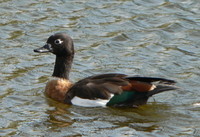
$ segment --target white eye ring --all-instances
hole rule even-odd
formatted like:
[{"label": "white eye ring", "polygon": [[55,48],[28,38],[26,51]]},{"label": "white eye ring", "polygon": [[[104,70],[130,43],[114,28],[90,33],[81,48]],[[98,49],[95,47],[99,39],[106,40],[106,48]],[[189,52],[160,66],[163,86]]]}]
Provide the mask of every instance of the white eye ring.
[{"label": "white eye ring", "polygon": [[57,45],[59,45],[63,43],[64,42],[60,39],[57,39],[53,42]]}]

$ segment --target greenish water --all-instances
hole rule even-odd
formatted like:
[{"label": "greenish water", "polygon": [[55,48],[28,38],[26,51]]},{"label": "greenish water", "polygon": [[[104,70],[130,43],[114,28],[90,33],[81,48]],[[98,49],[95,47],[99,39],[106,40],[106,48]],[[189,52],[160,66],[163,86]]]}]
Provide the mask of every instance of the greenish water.
[{"label": "greenish water", "polygon": [[[136,136],[140,137],[149,136],[175,137],[176,136],[200,136],[200,103],[200,94],[199,90],[200,80],[200,1],[196,0],[107,0],[84,0],[78,1],[60,0],[56,1],[48,0],[23,0],[19,1],[15,0],[0,0],[0,75],[0,136],[69,136],[88,136],[95,137],[110,136],[114,137],[129,136]],[[43,93],[45,85],[52,73],[54,61],[54,56],[50,54],[37,54],[33,52],[33,49],[44,45],[48,37],[55,32],[67,32],[74,40],[76,53],[72,71],[70,76],[73,81],[76,81],[87,76],[94,74],[112,72],[117,72],[137,75],[162,77],[174,79],[178,82],[177,86],[181,87],[181,89],[160,94],[155,96],[149,100],[148,104],[136,109],[98,108],[87,108],[60,104],[45,97]]]}]

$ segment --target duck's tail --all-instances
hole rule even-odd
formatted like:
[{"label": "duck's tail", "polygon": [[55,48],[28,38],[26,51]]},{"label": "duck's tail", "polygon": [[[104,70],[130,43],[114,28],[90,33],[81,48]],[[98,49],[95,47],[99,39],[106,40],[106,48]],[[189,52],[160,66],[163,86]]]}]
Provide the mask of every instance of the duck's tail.
[{"label": "duck's tail", "polygon": [[150,97],[156,94],[166,91],[173,90],[177,89],[178,88],[172,85],[157,85],[155,89],[147,93],[147,97]]}]

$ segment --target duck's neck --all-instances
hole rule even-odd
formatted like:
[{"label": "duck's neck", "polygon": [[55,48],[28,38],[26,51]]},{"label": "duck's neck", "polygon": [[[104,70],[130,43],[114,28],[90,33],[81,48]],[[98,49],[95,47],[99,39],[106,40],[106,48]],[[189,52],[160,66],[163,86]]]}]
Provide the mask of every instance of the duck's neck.
[{"label": "duck's neck", "polygon": [[63,56],[59,57],[61,56],[56,56],[55,66],[54,67],[54,71],[52,76],[60,78],[69,79],[69,73],[71,69],[73,59],[73,55],[71,56]]}]

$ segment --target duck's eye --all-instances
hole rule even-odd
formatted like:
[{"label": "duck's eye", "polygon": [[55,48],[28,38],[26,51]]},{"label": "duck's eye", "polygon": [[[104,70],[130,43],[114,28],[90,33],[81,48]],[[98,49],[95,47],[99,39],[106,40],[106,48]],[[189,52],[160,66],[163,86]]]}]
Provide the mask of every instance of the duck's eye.
[{"label": "duck's eye", "polygon": [[64,42],[60,39],[57,39],[53,42],[57,45],[62,44]]}]

